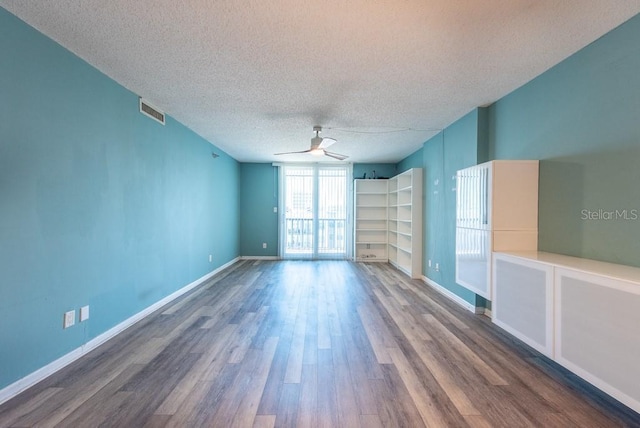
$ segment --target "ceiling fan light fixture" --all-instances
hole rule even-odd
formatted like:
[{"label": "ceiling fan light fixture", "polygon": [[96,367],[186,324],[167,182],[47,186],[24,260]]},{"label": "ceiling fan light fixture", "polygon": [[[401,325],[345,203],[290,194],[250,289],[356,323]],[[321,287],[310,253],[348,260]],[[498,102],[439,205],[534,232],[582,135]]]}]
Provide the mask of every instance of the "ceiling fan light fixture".
[{"label": "ceiling fan light fixture", "polygon": [[323,139],[323,138],[316,136],[311,139],[311,146],[316,148],[322,143]]},{"label": "ceiling fan light fixture", "polygon": [[338,141],[333,138],[323,138],[319,136],[322,128],[319,126],[314,126],[315,136],[311,140],[311,147],[307,150],[290,152],[276,153],[273,155],[299,154],[306,153],[318,157],[322,156],[326,156],[342,161],[349,157],[347,156],[336,153],[328,152],[326,149]]}]

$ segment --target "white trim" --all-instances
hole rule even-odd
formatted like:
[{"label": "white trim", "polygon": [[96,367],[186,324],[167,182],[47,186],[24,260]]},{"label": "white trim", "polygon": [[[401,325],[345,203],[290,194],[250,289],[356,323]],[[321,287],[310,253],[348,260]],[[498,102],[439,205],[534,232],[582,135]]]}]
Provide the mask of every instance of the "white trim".
[{"label": "white trim", "polygon": [[266,261],[273,260],[280,260],[280,257],[276,256],[241,256],[240,259],[243,260],[268,260]]},{"label": "white trim", "polygon": [[[423,282],[424,282],[438,292],[451,300],[464,308],[474,313],[478,314],[484,312],[484,308],[478,308],[474,305],[468,302],[457,295],[436,282],[423,275],[422,274],[421,278]],[[479,309],[483,312],[478,312]]]},{"label": "white trim", "polygon": [[41,368],[31,373],[25,377],[9,385],[0,391],[0,405],[14,397],[25,390],[51,375],[83,356],[82,347],[74,349],[74,350]]},{"label": "white trim", "polygon": [[492,314],[492,310],[487,308],[477,307],[476,310],[480,310],[479,314],[482,314],[492,319],[493,319]]},{"label": "white trim", "polygon": [[237,257],[232,260],[162,299],[84,344],[68,353],[0,390],[0,405],[27,389],[55,373],[101,345],[163,306],[191,290],[218,273],[224,269],[232,265],[242,258]]}]

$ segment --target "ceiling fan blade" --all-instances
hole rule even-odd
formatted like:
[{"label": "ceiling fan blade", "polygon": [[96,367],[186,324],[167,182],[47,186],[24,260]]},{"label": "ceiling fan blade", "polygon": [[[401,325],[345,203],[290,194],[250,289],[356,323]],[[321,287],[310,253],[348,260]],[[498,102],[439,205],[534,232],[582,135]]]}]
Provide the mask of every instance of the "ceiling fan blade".
[{"label": "ceiling fan blade", "polygon": [[322,140],[318,147],[318,148],[322,149],[326,149],[327,148],[333,144],[337,142],[337,140],[332,138],[322,138]]},{"label": "ceiling fan blade", "polygon": [[324,153],[325,155],[333,158],[339,160],[344,160],[348,158],[348,156],[336,153],[329,152],[325,150]]},{"label": "ceiling fan blade", "polygon": [[287,152],[277,153],[273,154],[275,155],[279,155],[294,154],[308,153],[312,150],[310,149],[302,151]]}]

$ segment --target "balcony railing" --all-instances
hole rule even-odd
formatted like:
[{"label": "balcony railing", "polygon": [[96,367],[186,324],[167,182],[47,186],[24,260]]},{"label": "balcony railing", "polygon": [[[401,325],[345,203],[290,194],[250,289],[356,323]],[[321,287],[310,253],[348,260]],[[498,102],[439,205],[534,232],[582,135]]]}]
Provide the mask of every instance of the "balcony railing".
[{"label": "balcony railing", "polygon": [[[326,219],[322,218],[317,220],[318,224],[317,239],[318,237],[318,254],[344,254],[346,251],[346,221],[343,219]],[[285,220],[286,230],[286,252],[296,254],[312,254],[314,243],[313,219],[307,218],[288,218]]]}]

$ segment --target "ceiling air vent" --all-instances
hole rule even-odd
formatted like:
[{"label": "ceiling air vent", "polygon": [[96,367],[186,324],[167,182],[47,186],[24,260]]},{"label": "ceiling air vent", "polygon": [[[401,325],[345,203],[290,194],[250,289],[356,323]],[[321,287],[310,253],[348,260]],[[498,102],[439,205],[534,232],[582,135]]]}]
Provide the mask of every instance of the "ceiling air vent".
[{"label": "ceiling air vent", "polygon": [[139,104],[140,112],[145,115],[157,121],[163,125],[165,125],[165,114],[150,104],[145,100],[144,101],[140,96],[139,100]]}]

